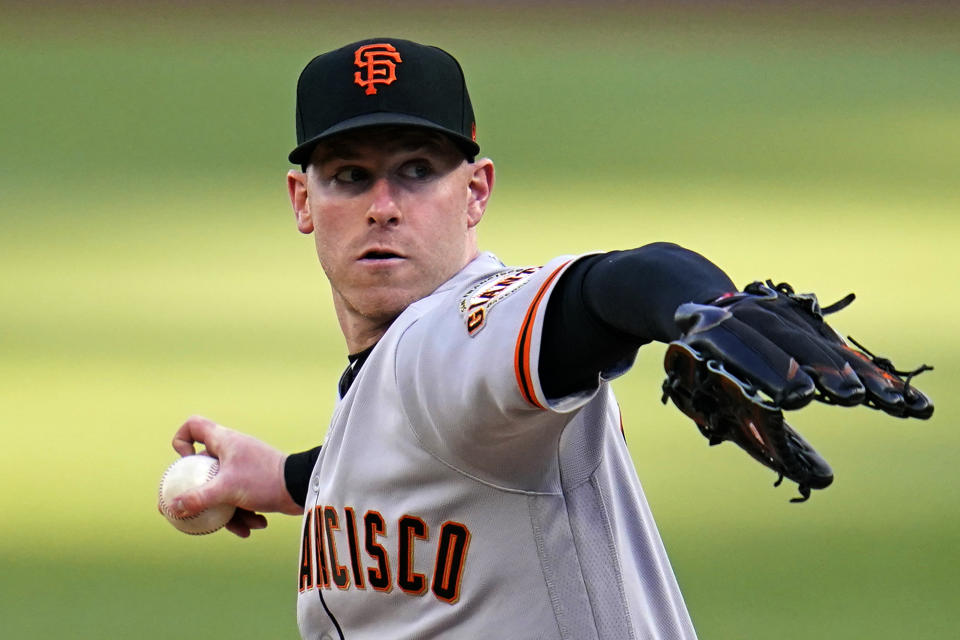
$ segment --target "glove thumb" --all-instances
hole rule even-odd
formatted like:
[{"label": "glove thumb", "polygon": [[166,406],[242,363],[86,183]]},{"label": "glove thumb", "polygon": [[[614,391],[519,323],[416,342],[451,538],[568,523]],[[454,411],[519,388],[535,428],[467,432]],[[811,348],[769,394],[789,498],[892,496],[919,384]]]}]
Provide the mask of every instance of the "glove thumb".
[{"label": "glove thumb", "polygon": [[702,332],[717,326],[732,316],[731,312],[723,308],[710,305],[699,304],[690,302],[682,304],[676,309],[674,316],[675,323],[684,335]]}]

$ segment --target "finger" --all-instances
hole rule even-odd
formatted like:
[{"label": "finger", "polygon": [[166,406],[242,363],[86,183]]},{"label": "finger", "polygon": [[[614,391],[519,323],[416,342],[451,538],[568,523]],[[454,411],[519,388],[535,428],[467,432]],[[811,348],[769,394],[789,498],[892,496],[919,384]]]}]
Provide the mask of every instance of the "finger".
[{"label": "finger", "polygon": [[678,325],[692,327],[683,340],[709,358],[719,360],[731,373],[757,387],[770,397],[777,406],[784,409],[795,409],[807,405],[815,394],[816,388],[814,381],[801,368],[794,358],[758,331],[723,309],[701,305],[686,304],[679,307],[676,316]]},{"label": "finger", "polygon": [[881,368],[868,356],[847,346],[842,346],[841,350],[849,359],[855,370],[865,384],[867,391],[866,404],[882,410],[891,415],[899,417],[914,417],[927,420],[932,414],[934,409],[932,401],[915,387],[909,386],[898,376]]},{"label": "finger", "polygon": [[264,515],[244,509],[237,509],[232,520],[237,520],[242,522],[248,527],[253,530],[258,530],[265,529],[268,523],[266,518]]},{"label": "finger", "polygon": [[175,432],[172,443],[173,449],[182,456],[191,455],[195,453],[194,443],[203,443],[210,452],[216,455],[216,446],[214,434],[219,425],[208,419],[194,414]]},{"label": "finger", "polygon": [[851,407],[864,401],[866,391],[858,376],[845,358],[836,352],[835,345],[821,334],[811,330],[808,319],[802,318],[790,307],[746,303],[733,307],[732,312],[737,319],[756,329],[795,359],[806,373],[812,377],[825,401]]},{"label": "finger", "polygon": [[922,419],[927,419],[931,417],[934,411],[934,406],[932,401],[923,393],[911,386],[904,395],[907,408],[906,416]]},{"label": "finger", "polygon": [[227,530],[242,538],[249,537],[252,530],[258,530],[267,528],[267,520],[263,515],[247,510],[238,508],[231,519],[225,526]]},{"label": "finger", "polygon": [[857,373],[863,381],[868,393],[869,400],[879,408],[894,415],[902,415],[905,408],[905,403],[902,393],[902,383],[893,375],[879,368],[866,356],[848,347],[844,347],[844,350]]}]

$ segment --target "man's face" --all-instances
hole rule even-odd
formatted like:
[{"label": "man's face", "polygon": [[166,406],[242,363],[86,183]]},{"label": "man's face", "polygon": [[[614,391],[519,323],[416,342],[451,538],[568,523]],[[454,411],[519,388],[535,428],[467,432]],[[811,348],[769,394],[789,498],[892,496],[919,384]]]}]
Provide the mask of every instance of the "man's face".
[{"label": "man's face", "polygon": [[287,183],[301,233],[313,233],[318,257],[333,289],[334,301],[344,332],[349,333],[344,321],[359,323],[362,329],[384,328],[409,304],[425,296],[466,265],[477,253],[475,226],[483,213],[493,180],[493,165],[486,159],[470,164],[446,136],[414,128],[362,130],[333,138],[318,145],[306,174],[291,170]]}]

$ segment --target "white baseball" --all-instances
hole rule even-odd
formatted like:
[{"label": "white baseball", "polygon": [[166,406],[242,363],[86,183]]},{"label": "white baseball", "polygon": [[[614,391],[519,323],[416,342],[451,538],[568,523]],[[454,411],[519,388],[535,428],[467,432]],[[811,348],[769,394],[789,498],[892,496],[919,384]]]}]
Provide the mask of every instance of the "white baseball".
[{"label": "white baseball", "polygon": [[195,535],[209,534],[223,527],[231,518],[235,510],[234,505],[224,504],[212,506],[197,514],[184,518],[177,517],[170,510],[170,505],[173,499],[183,493],[201,486],[215,477],[219,470],[219,461],[215,458],[206,455],[198,454],[183,457],[171,464],[161,478],[159,493],[159,507],[161,512],[172,525],[182,532]]}]

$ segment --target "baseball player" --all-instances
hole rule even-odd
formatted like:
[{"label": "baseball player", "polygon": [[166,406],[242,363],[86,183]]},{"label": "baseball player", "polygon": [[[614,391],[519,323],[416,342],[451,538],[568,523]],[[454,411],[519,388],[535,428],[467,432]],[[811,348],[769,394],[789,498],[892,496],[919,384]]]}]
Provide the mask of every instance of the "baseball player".
[{"label": "baseball player", "polygon": [[[473,110],[460,66],[452,56],[437,48],[391,37],[360,41],[316,57],[304,68],[297,86],[297,145],[288,158],[302,168],[288,173],[289,194],[300,233],[312,234],[347,347],[350,362],[339,383],[339,398],[322,446],[289,456],[256,439],[196,416],[176,431],[174,449],[186,456],[199,441],[222,462],[215,481],[174,501],[174,509],[185,516],[222,501],[239,506],[228,528],[240,537],[266,525],[263,511],[303,515],[296,583],[298,622],[303,638],[341,638],[688,639],[696,635],[626,447],[610,381],[629,370],[642,344],[676,341],[674,382],[712,346],[721,351],[782,336],[764,329],[770,322],[738,316],[754,333],[731,329],[734,313],[764,296],[739,292],[723,271],[696,253],[665,242],[620,252],[559,256],[543,265],[509,267],[478,249],[477,232],[494,184],[494,165],[479,154]],[[845,405],[864,402],[870,390],[843,361],[823,375],[799,358],[785,361],[765,411],[798,406],[826,388]],[[881,389],[890,405],[919,407],[909,381]],[[777,293],[762,300],[793,300]]]}]

